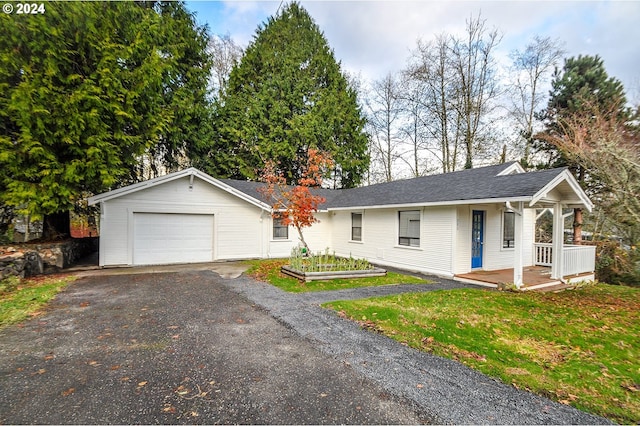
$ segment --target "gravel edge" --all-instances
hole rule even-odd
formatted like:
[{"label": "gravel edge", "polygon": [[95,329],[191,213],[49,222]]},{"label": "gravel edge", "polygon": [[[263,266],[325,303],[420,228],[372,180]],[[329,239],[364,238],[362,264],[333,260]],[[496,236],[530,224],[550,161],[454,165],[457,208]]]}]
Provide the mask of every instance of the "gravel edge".
[{"label": "gravel edge", "polygon": [[351,366],[354,370],[380,385],[392,394],[409,400],[417,404],[426,416],[442,424],[614,424],[608,420],[550,400],[502,383],[457,362],[412,349],[382,335],[361,329],[356,323],[339,317],[335,312],[321,308],[320,303],[333,300],[353,299],[408,292],[440,290],[473,286],[450,280],[428,277],[436,283],[423,285],[399,285],[316,293],[296,294],[287,293],[275,287],[243,275],[237,278],[223,281],[226,286],[267,311],[276,319],[299,335],[314,343],[319,350]]}]

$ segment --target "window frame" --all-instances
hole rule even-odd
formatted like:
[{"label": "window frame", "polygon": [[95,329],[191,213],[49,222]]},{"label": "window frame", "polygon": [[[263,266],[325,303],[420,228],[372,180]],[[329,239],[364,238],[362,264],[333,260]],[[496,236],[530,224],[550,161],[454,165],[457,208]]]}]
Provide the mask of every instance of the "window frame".
[{"label": "window frame", "polygon": [[[398,246],[404,247],[419,248],[421,243],[420,240],[421,233],[421,229],[422,215],[420,210],[399,210],[398,213],[398,241],[397,239]],[[417,220],[415,219],[407,218],[406,234],[404,236],[403,233],[402,227],[403,221],[403,213],[406,214],[408,213],[417,214]],[[409,232],[411,227],[412,222],[417,222],[418,229],[417,230],[417,236],[413,235]]]},{"label": "window frame", "polygon": [[[502,213],[501,239],[501,250],[513,250],[515,247],[515,217],[516,213],[511,211],[504,210]],[[511,215],[511,219],[509,224],[511,227],[511,233],[507,232],[507,224],[508,226],[507,218],[507,214]],[[511,239],[507,238],[511,235]]]},{"label": "window frame", "polygon": [[[289,240],[289,226],[282,224],[283,218],[277,217],[272,217],[272,239],[275,240],[281,241],[285,240]],[[279,236],[277,230],[281,230],[284,229],[285,236]]]},{"label": "window frame", "polygon": [[[362,233],[363,229],[363,213],[361,212],[351,212],[351,230],[350,241],[357,242],[361,242],[363,241],[363,237]],[[355,215],[359,216],[360,220],[359,226],[354,226],[354,216],[357,216]],[[355,229],[359,229],[359,235],[357,239],[354,233],[354,232]]]}]

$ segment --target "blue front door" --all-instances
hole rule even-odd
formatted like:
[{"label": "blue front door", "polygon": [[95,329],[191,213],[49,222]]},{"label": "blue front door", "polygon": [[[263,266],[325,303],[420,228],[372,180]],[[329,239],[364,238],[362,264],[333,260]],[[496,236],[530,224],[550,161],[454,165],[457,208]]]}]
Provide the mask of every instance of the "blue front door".
[{"label": "blue front door", "polygon": [[484,211],[480,211],[474,210],[472,216],[472,243],[471,266],[473,268],[482,268],[483,250],[483,242],[484,234],[483,230],[484,220]]}]

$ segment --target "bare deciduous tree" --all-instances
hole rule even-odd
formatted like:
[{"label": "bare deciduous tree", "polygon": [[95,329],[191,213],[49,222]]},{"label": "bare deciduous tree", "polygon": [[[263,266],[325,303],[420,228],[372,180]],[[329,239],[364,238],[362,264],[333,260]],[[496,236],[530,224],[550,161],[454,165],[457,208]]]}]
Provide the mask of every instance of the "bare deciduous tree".
[{"label": "bare deciduous tree", "polygon": [[496,74],[496,67],[493,57],[493,51],[500,41],[501,37],[496,29],[488,33],[485,25],[486,21],[479,17],[467,19],[466,39],[453,39],[451,43],[450,64],[454,71],[457,82],[458,98],[456,105],[461,122],[463,139],[465,151],[465,168],[472,168],[475,153],[483,148],[481,135],[487,118],[493,111],[495,107],[494,102],[499,95]]},{"label": "bare deciduous tree", "polygon": [[443,174],[455,170],[458,164],[458,158],[460,134],[458,125],[459,121],[455,105],[457,101],[456,79],[449,65],[450,37],[442,33],[430,42],[419,41],[416,49],[413,53],[407,68],[404,72],[408,79],[420,85],[421,91],[412,93],[413,97],[411,101],[421,106],[427,118],[423,121],[423,126],[433,143],[427,145],[427,149],[439,160]]},{"label": "bare deciduous tree", "polygon": [[501,39],[497,30],[488,31],[484,20],[479,17],[467,19],[465,37],[457,37],[443,33],[430,42],[419,41],[405,72],[408,77],[422,83],[424,89],[421,102],[430,118],[424,124],[434,142],[432,152],[436,154],[442,166],[442,172],[455,171],[464,156],[464,168],[471,168],[476,157],[484,151],[488,151],[487,144],[493,139],[490,130],[497,104],[497,100],[500,95],[493,52]]},{"label": "bare deciduous tree", "polygon": [[369,95],[366,100],[366,104],[368,112],[368,123],[370,130],[372,152],[374,159],[382,165],[383,171],[383,179],[388,182],[394,180],[394,164],[400,156],[399,148],[398,127],[400,123],[401,103],[398,93],[399,89],[397,78],[390,73],[381,79],[373,82]]},{"label": "bare deciduous tree", "polygon": [[541,108],[546,97],[546,92],[543,92],[543,86],[548,80],[554,68],[562,58],[565,52],[561,47],[561,43],[557,40],[553,40],[549,37],[543,38],[535,36],[533,40],[527,45],[523,51],[514,50],[510,56],[513,62],[511,72],[512,76],[511,97],[511,113],[518,125],[523,144],[521,161],[526,168],[529,164],[532,147],[532,136],[534,132],[535,114]]},{"label": "bare deciduous tree", "polygon": [[224,35],[215,35],[210,38],[209,43],[209,50],[213,57],[212,76],[212,81],[214,92],[217,96],[225,88],[227,81],[232,69],[239,61],[244,53],[242,47],[235,42],[228,33]]},{"label": "bare deciduous tree", "polygon": [[409,78],[405,77],[402,82],[399,95],[402,102],[403,121],[400,127],[400,131],[407,149],[400,158],[409,168],[412,176],[416,177],[424,175],[429,171],[429,163],[425,153],[429,151],[428,138],[425,128],[428,121],[428,116],[427,111],[423,104],[422,100],[425,89],[424,85],[421,81]]}]

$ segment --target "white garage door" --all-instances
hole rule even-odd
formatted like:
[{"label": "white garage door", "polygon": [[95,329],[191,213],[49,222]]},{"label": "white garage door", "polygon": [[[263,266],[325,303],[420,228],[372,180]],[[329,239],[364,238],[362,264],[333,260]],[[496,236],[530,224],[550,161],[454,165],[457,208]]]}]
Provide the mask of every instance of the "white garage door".
[{"label": "white garage door", "polygon": [[195,214],[134,213],[134,230],[133,263],[139,265],[182,263],[209,262],[213,260],[213,215]]}]

